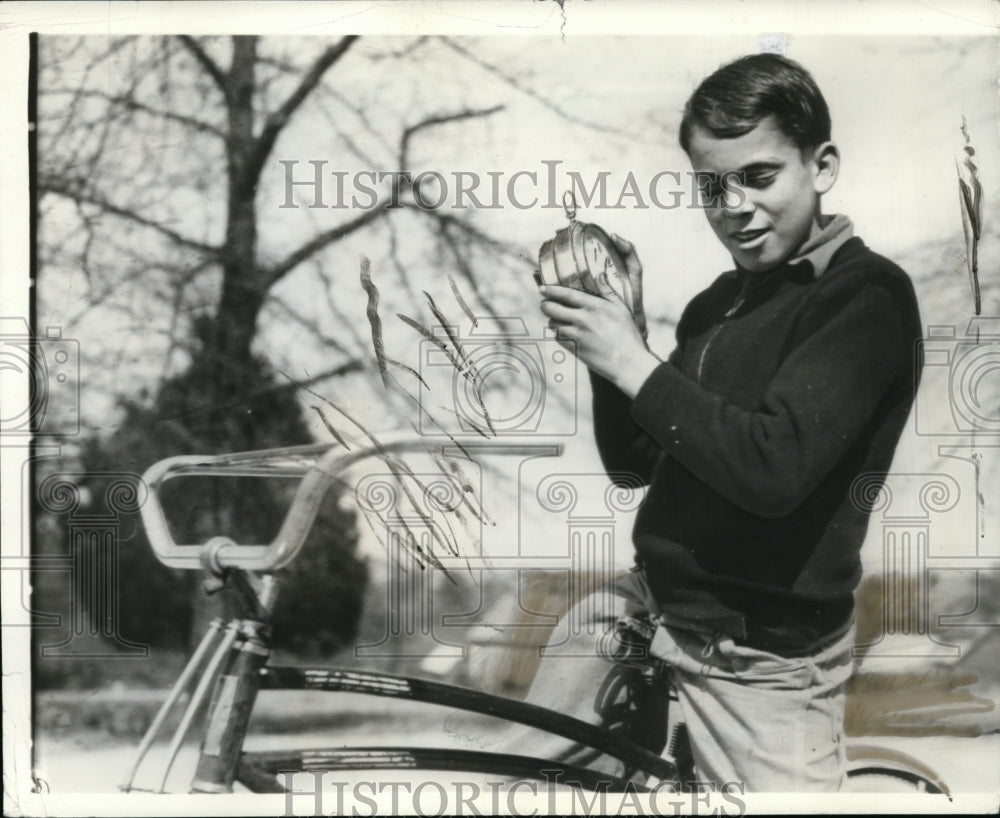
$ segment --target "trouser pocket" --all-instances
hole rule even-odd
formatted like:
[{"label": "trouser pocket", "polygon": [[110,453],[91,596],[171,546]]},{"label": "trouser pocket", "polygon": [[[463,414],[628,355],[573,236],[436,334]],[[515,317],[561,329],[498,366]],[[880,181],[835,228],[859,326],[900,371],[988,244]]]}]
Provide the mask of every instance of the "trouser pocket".
[{"label": "trouser pocket", "polygon": [[714,664],[721,670],[731,673],[734,679],[742,683],[764,689],[787,690],[804,690],[826,681],[821,669],[808,657],[784,657],[770,652],[736,644],[731,637],[722,636],[717,639]]}]

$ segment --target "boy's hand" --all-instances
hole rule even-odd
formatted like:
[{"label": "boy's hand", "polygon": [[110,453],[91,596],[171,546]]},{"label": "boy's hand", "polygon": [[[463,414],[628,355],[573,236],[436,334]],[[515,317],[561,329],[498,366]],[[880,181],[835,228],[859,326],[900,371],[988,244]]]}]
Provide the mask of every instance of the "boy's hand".
[{"label": "boy's hand", "polygon": [[648,334],[648,328],[644,310],[642,294],[642,276],[643,270],[642,265],[635,251],[633,244],[617,234],[612,233],[610,237],[621,255],[625,263],[633,298],[633,318],[641,336],[645,339]]},{"label": "boy's hand", "polygon": [[597,281],[600,295],[592,295],[572,288],[557,286],[541,286],[540,291],[544,299],[541,303],[541,312],[550,319],[549,326],[555,329],[559,343],[571,351],[591,370],[611,381],[630,397],[634,397],[650,373],[661,363],[649,350],[630,311],[615,295],[605,275],[601,274]]}]

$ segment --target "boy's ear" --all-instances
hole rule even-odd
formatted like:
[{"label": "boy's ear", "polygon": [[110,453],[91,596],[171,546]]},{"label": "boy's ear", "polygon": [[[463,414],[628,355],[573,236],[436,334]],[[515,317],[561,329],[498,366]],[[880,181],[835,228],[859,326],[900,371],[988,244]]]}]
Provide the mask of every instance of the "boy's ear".
[{"label": "boy's ear", "polygon": [[839,171],[839,150],[833,141],[826,141],[815,148],[813,155],[813,162],[815,174],[814,181],[814,188],[817,193],[823,194],[831,189],[837,178]]}]

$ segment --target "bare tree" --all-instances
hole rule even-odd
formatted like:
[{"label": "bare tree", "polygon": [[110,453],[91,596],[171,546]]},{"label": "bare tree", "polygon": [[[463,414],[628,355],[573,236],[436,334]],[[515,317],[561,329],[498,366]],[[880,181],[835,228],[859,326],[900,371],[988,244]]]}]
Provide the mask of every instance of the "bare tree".
[{"label": "bare tree", "polygon": [[[472,213],[412,207],[418,193],[410,172],[431,145],[458,142],[458,131],[493,121],[511,98],[527,98],[559,118],[566,114],[509,71],[497,68],[464,45],[434,37],[385,40],[182,36],[163,38],[43,38],[41,45],[39,148],[41,301],[68,311],[69,330],[81,337],[90,405],[102,379],[111,398],[126,408],[115,442],[95,447],[94,456],[140,472],[155,459],[182,451],[228,451],[307,442],[299,397],[315,402],[307,387],[368,371],[375,363],[365,312],[349,308],[344,292],[360,292],[357,263],[343,264],[335,249],[358,239],[388,248],[389,267],[375,272],[391,321],[394,302],[418,317],[430,310],[410,270],[415,246],[455,278],[480,312],[496,309],[490,281],[503,266],[528,280],[533,253],[487,232]],[[322,157],[333,168],[361,168],[390,177],[370,206],[310,208],[283,211],[276,204],[285,198],[280,157]],[[291,327],[323,356],[323,368],[277,376],[272,350],[255,349],[265,313],[272,322]],[[216,506],[238,504],[227,516],[250,528],[265,529],[270,506],[262,500],[225,490],[191,526],[218,530],[227,515]],[[388,410],[412,419],[413,403],[397,391],[380,396]],[[310,163],[302,159],[295,175],[308,174]],[[379,380],[366,378],[365,388],[379,390]]]},{"label": "bare tree", "polygon": [[[96,307],[129,313],[139,327],[168,336],[162,375],[166,375],[173,350],[188,344],[193,316],[212,322],[199,353],[216,362],[219,399],[232,404],[241,382],[226,373],[241,372],[250,355],[261,311],[278,283],[308,262],[321,261],[325,250],[392,215],[390,204],[410,190],[401,173],[383,199],[309,235],[280,255],[263,257],[259,192],[262,175],[290,124],[311,106],[310,116],[329,116],[330,108],[339,109],[332,126],[348,159],[392,171],[405,170],[413,140],[435,127],[491,115],[503,106],[436,108],[411,121],[398,122],[394,148],[383,127],[374,121],[366,95],[349,93],[361,70],[346,71],[346,83],[336,82],[340,66],[348,62],[405,61],[424,43],[417,38],[397,53],[358,50],[357,37],[347,36],[318,48],[298,40],[265,46],[258,37],[240,36],[222,40],[186,36],[164,39],[125,38],[96,46],[94,40],[48,40],[43,51],[40,190],[43,195],[43,264],[78,268],[86,278],[87,297],[77,318]],[[311,375],[311,382],[362,369],[366,351],[328,333],[323,341],[339,354],[328,370]],[[452,248],[461,240],[485,240],[469,228],[456,229],[455,220],[440,218],[437,230]],[[73,217],[60,219],[68,204]]]}]

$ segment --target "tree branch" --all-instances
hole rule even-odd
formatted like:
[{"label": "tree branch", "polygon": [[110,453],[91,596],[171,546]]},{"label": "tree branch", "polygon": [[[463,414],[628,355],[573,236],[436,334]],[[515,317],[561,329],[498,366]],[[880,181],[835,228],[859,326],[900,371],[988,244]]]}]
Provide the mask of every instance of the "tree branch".
[{"label": "tree branch", "polygon": [[399,256],[398,240],[395,227],[391,218],[384,223],[388,229],[389,247],[389,254],[395,268],[401,284],[406,293],[408,303],[417,303],[417,295],[413,288],[410,278]]},{"label": "tree branch", "polygon": [[362,360],[352,359],[332,368],[300,380],[292,380],[286,383],[271,384],[236,396],[231,400],[220,402],[216,401],[205,405],[191,408],[169,415],[158,415],[154,419],[161,422],[188,420],[213,412],[225,410],[244,405],[249,400],[267,395],[281,394],[312,386],[321,381],[355,372],[363,372],[366,368]]},{"label": "tree branch", "polygon": [[246,184],[254,185],[279,135],[292,116],[318,84],[327,70],[341,58],[358,38],[357,34],[342,37],[338,43],[327,48],[313,64],[302,78],[298,86],[280,107],[268,117],[257,140],[248,166]]},{"label": "tree branch", "polygon": [[213,135],[220,138],[224,138],[223,132],[216,126],[193,117],[155,108],[130,96],[120,95],[113,95],[100,91],[85,89],[51,89],[47,93],[52,95],[65,94],[74,94],[82,98],[96,98],[107,102],[112,105],[119,105],[127,109],[144,113],[167,120],[174,121],[187,126],[195,130]]},{"label": "tree branch", "polygon": [[338,377],[355,372],[362,372],[367,369],[363,360],[353,359],[325,371],[288,384],[273,387],[273,392],[279,392],[288,389],[296,389],[315,385],[321,381],[331,378]]},{"label": "tree branch", "polygon": [[327,275],[322,265],[314,258],[312,266],[314,272],[320,283],[320,289],[324,293],[325,299],[330,315],[339,322],[339,325],[350,338],[354,345],[354,350],[366,350],[366,343],[354,327],[350,317],[344,314],[336,300],[333,296],[335,279]]},{"label": "tree branch", "polygon": [[426,35],[422,35],[406,46],[398,50],[374,51],[368,56],[373,61],[379,61],[387,59],[396,59],[409,56],[427,42],[430,38]]},{"label": "tree branch", "polygon": [[497,317],[496,311],[490,300],[485,298],[469,264],[466,255],[458,245],[448,228],[448,223],[444,221],[439,221],[439,234],[442,240],[451,252],[457,269],[460,274],[470,286],[476,298],[483,306],[491,317]]},{"label": "tree branch", "polygon": [[626,129],[607,126],[596,123],[577,116],[564,109],[559,105],[518,80],[515,76],[511,75],[445,36],[441,36],[439,40],[457,53],[489,73],[501,79],[505,83],[519,92],[531,98],[549,110],[566,120],[583,126],[599,132],[612,133],[635,138],[633,134]]},{"label": "tree branch", "polygon": [[322,331],[317,322],[303,315],[286,301],[273,293],[269,297],[269,306],[274,309],[279,309],[309,331],[326,346],[331,348],[342,354],[348,354],[349,350],[337,339]]},{"label": "tree branch", "polygon": [[228,97],[228,86],[225,75],[214,60],[208,55],[199,42],[189,35],[180,35],[179,40],[209,75],[225,97]]},{"label": "tree branch", "polygon": [[471,238],[500,255],[505,255],[518,264],[524,264],[533,256],[525,249],[518,249],[509,242],[505,242],[495,238],[464,219],[460,219],[450,214],[441,213],[437,211],[425,211],[423,212],[429,217],[436,220],[443,225],[452,226],[465,233]]},{"label": "tree branch", "polygon": [[408,159],[408,151],[410,142],[413,136],[425,129],[439,125],[463,120],[488,116],[504,109],[505,105],[500,104],[487,109],[467,109],[449,114],[444,114],[430,117],[415,125],[409,126],[404,130],[401,140],[400,149],[400,165],[401,169],[409,168]]},{"label": "tree branch", "polygon": [[204,253],[215,255],[220,252],[220,248],[187,237],[158,222],[146,218],[137,213],[104,200],[96,196],[85,193],[80,184],[80,189],[75,189],[71,184],[49,177],[39,181],[40,192],[62,196],[74,202],[96,206],[106,213],[154,230],[182,246]]},{"label": "tree branch", "polygon": [[[281,262],[269,268],[266,272],[266,286],[270,287],[295,267],[330,244],[339,240],[379,218],[386,210],[390,203],[399,201],[401,181],[399,175],[394,175],[391,194],[388,198],[350,222],[332,228],[317,235],[289,255]],[[488,109],[466,110],[434,116],[406,128],[401,138],[400,149],[400,166],[402,170],[408,168],[407,157],[409,144],[414,135],[428,128],[442,124],[487,116],[502,110],[504,106],[499,105]]]},{"label": "tree branch", "polygon": [[343,238],[382,216],[392,198],[389,198],[351,221],[320,233],[291,253],[282,262],[264,269],[265,281],[265,287],[269,288],[294,268],[330,244]]}]

